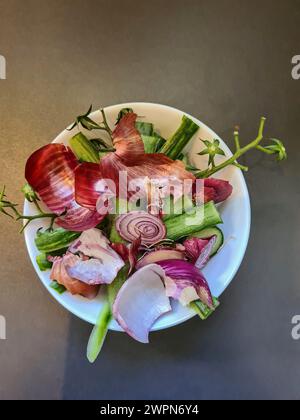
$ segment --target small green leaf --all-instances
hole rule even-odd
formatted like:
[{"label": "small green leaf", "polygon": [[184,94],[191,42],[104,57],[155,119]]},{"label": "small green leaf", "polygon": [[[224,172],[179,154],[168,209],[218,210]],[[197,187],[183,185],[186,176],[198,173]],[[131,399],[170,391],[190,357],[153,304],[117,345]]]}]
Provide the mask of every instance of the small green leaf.
[{"label": "small green leaf", "polygon": [[209,157],[208,165],[214,165],[214,161],[216,156],[218,155],[225,156],[225,152],[220,148],[220,141],[216,139],[212,141],[206,140],[202,140],[202,141],[206,147],[206,148],[199,153],[197,154],[201,156],[208,155]]},{"label": "small green leaf", "polygon": [[91,105],[86,113],[83,115],[78,116],[73,124],[68,130],[69,131],[73,130],[75,127],[80,125],[89,131],[91,131],[95,129],[103,129],[103,128],[89,117],[92,111],[92,105]]},{"label": "small green leaf", "polygon": [[47,271],[51,269],[53,264],[49,261],[48,262],[47,256],[45,253],[41,253],[36,257],[36,261],[38,265],[40,270],[44,272],[45,271]]}]

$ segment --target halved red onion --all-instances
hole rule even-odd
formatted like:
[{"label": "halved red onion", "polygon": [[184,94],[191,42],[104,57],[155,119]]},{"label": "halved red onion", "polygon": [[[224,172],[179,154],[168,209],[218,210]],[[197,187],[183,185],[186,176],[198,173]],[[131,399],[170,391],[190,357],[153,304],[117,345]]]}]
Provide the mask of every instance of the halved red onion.
[{"label": "halved red onion", "polygon": [[178,260],[166,260],[164,261],[160,261],[155,264],[159,265],[164,270],[166,277],[165,284],[166,286],[167,296],[172,297],[180,301],[185,306],[195,300],[200,299],[204,303],[211,308],[213,308],[213,298],[208,284],[202,273],[192,264],[186,261]]},{"label": "halved red onion", "polygon": [[165,288],[163,283],[164,279],[164,271],[157,265],[148,265],[135,273],[124,283],[117,296],[113,306],[113,315],[122,328],[133,338],[142,343],[149,343],[149,333],[154,322],[164,314],[171,310],[170,301],[166,295]]},{"label": "halved red onion", "polygon": [[162,249],[148,253],[140,259],[136,265],[137,270],[147,265],[157,263],[158,261],[171,260],[184,260],[185,256],[184,252],[173,249]]},{"label": "halved red onion", "polygon": [[164,224],[161,219],[155,216],[143,211],[134,211],[122,215],[117,218],[116,223],[116,228],[121,237],[125,240],[129,242],[133,242],[141,236],[141,245],[151,245],[165,238],[166,236],[166,228]]}]

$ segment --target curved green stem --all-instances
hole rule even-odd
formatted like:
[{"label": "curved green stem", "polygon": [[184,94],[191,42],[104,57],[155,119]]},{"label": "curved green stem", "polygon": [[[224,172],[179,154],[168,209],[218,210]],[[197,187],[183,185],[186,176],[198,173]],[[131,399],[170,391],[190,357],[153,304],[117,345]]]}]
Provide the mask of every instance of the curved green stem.
[{"label": "curved green stem", "polygon": [[236,130],[235,134],[236,148],[237,149],[233,156],[222,163],[216,166],[203,171],[200,171],[194,175],[198,178],[204,178],[212,176],[212,175],[230,165],[238,165],[237,160],[243,155],[250,150],[258,147],[260,142],[263,140],[263,135],[266,119],[265,117],[262,117],[260,123],[257,137],[251,142],[247,145],[243,147],[239,147],[239,137]]},{"label": "curved green stem", "polygon": [[[38,213],[34,215],[24,215],[20,213],[17,209],[17,204],[13,203],[6,199],[5,190],[5,186],[0,195],[0,210],[3,214],[12,218],[17,221],[22,220],[27,221],[24,225],[21,230],[22,233],[26,227],[34,220],[45,218],[51,219],[50,226],[50,230],[52,229],[55,221],[59,216],[53,213],[45,213],[41,208],[36,200],[30,201],[37,207]],[[13,212],[13,215],[9,213],[9,211]]]},{"label": "curved green stem", "polygon": [[274,153],[274,152],[263,147],[259,145],[256,147],[256,149],[269,155],[275,154]]}]

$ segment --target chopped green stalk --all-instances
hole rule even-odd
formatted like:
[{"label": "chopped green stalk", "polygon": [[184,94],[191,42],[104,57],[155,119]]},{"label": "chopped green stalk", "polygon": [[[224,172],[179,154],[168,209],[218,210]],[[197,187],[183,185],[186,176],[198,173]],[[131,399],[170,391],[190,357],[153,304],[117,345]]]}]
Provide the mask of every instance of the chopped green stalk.
[{"label": "chopped green stalk", "polygon": [[172,159],[177,159],[199,128],[200,127],[191,120],[191,119],[184,115],[182,119],[181,125],[176,132],[165,144],[161,149],[161,153],[165,154]]},{"label": "chopped green stalk", "polygon": [[200,207],[196,207],[190,211],[181,215],[169,219],[165,221],[165,225],[167,229],[167,238],[176,241],[180,239],[188,236],[192,234],[210,226],[214,226],[223,222],[218,211],[213,202],[210,202]]},{"label": "chopped green stalk", "polygon": [[149,154],[156,153],[158,140],[157,139],[157,138],[153,136],[143,135],[141,136],[144,144],[145,153]]},{"label": "chopped green stalk", "polygon": [[56,281],[52,281],[50,285],[51,288],[55,290],[58,294],[63,294],[66,290],[66,288],[62,285],[61,285]]},{"label": "chopped green stalk", "polygon": [[47,256],[45,253],[41,253],[36,257],[36,261],[38,265],[40,270],[42,271],[46,271],[51,269],[52,268],[52,264],[49,260],[48,262]]},{"label": "chopped green stalk", "polygon": [[[110,235],[110,241],[113,243],[125,243],[125,242],[121,237],[118,232],[115,226],[115,224],[113,221],[112,223]],[[114,220],[115,220],[115,218],[111,218]]]},{"label": "chopped green stalk", "polygon": [[136,123],[136,127],[140,134],[142,135],[149,136],[153,136],[154,131],[154,127],[152,123],[144,122],[137,121]]},{"label": "chopped green stalk", "polygon": [[87,357],[90,363],[94,363],[99,355],[103,346],[108,330],[110,322],[113,318],[112,311],[112,307],[118,293],[118,292],[126,280],[128,275],[128,265],[127,265],[121,269],[116,278],[112,284],[108,285],[108,302],[104,304],[96,324],[92,331],[88,344],[87,349]]},{"label": "chopped green stalk", "polygon": [[110,322],[112,318],[111,308],[109,303],[105,303],[100,313],[96,324],[94,327],[90,336],[87,348],[87,357],[90,363],[94,363],[100,353],[102,348],[108,331],[108,327]]},{"label": "chopped green stalk", "polygon": [[217,298],[213,298],[214,308],[214,309],[209,308],[208,306],[199,300],[193,302],[189,305],[191,309],[192,309],[198,314],[201,319],[201,320],[205,320],[214,313],[214,311],[218,308],[220,304]]},{"label": "chopped green stalk", "polygon": [[129,266],[125,265],[119,272],[115,280],[114,280],[112,284],[108,285],[108,299],[111,309],[113,305],[117,295],[119,291],[127,279],[128,277],[129,270]]},{"label": "chopped green stalk", "polygon": [[49,253],[60,250],[67,247],[76,239],[80,236],[80,232],[71,232],[66,230],[62,228],[58,228],[50,231],[49,230],[43,231],[39,230],[35,239],[35,243],[37,247],[40,252]]},{"label": "chopped green stalk", "polygon": [[194,205],[193,202],[190,197],[186,196],[183,196],[183,198],[177,200],[174,204],[174,197],[172,196],[168,196],[164,201],[162,209],[162,213],[164,214],[163,219],[165,223],[165,221],[178,216],[192,209],[193,209]]},{"label": "chopped green stalk", "polygon": [[112,243],[127,243],[123,239],[119,234],[116,228],[116,220],[119,214],[122,214],[123,209],[122,208],[124,205],[127,210],[127,204],[128,203],[123,200],[117,199],[116,204],[116,214],[114,215],[110,215],[110,231],[109,238]]},{"label": "chopped green stalk", "polygon": [[77,158],[77,159],[83,162],[99,163],[100,161],[99,154],[91,142],[90,142],[81,132],[77,134],[69,141],[71,149]]},{"label": "chopped green stalk", "polygon": [[156,132],[155,131],[153,135],[157,140],[157,144],[155,152],[158,153],[164,145],[166,143],[166,139],[165,139]]}]

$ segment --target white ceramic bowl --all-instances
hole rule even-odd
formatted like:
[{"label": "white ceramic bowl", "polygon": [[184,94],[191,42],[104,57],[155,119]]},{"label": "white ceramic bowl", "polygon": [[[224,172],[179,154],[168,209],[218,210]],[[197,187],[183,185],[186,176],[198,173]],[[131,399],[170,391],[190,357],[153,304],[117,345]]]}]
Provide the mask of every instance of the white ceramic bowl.
[{"label": "white ceramic bowl", "polygon": [[[243,259],[249,238],[251,218],[250,202],[247,188],[242,171],[232,166],[215,175],[216,177],[229,180],[233,186],[233,194],[227,201],[219,206],[224,223],[222,227],[225,237],[225,245],[215,257],[205,267],[204,272],[214,296],[219,297],[233,279]],[[68,310],[85,321],[95,324],[103,302],[103,296],[98,296],[95,300],[90,301],[78,296],[73,296],[67,292],[62,295],[57,294],[50,286],[49,272],[41,272],[36,263],[37,250],[34,241],[36,230],[43,226],[43,221],[37,221],[29,225],[25,232],[25,239],[29,255],[33,265],[41,281],[55,299]],[[168,138],[180,125],[183,112],[168,106],[148,103],[128,103],[107,107],[105,111],[109,123],[112,127],[121,108],[130,107],[140,116],[144,116],[143,120],[152,122],[164,138]],[[198,154],[204,146],[200,139],[219,139],[227,156],[231,156],[230,150],[217,134],[200,121],[189,115],[200,127],[200,131],[195,136],[188,149],[192,163],[199,168],[205,168],[207,164],[207,156],[200,157]],[[187,320],[196,314],[189,309],[183,307],[176,302],[172,302],[173,311],[159,319],[153,327],[154,331],[174,326]],[[53,141],[67,144],[68,140],[75,134],[76,128],[72,132],[65,130]],[[25,201],[25,213],[29,214],[34,212],[34,207]],[[121,327],[113,320],[109,329],[121,331]],[[101,119],[100,111],[92,114],[92,118],[100,123]],[[86,135],[91,136],[87,131]]]}]

